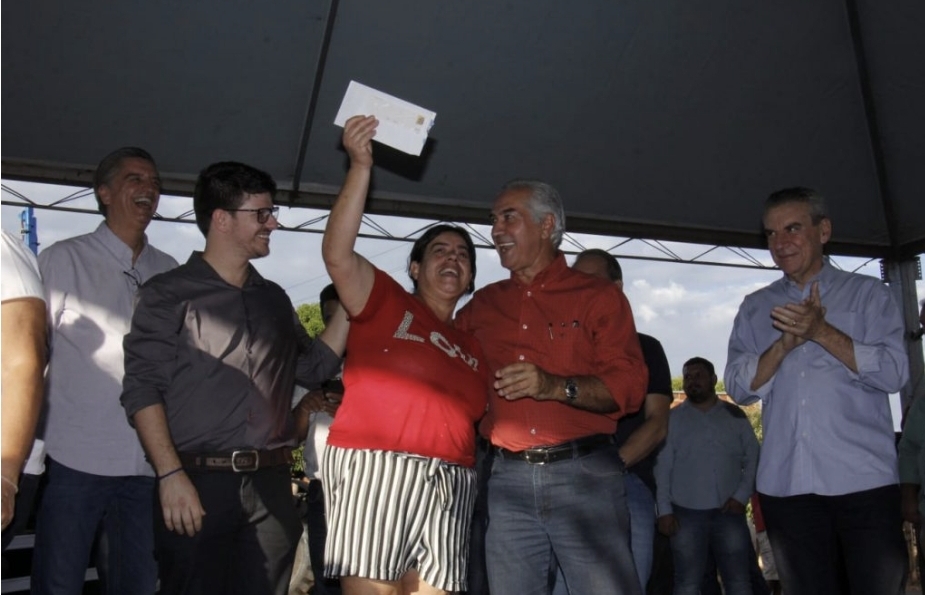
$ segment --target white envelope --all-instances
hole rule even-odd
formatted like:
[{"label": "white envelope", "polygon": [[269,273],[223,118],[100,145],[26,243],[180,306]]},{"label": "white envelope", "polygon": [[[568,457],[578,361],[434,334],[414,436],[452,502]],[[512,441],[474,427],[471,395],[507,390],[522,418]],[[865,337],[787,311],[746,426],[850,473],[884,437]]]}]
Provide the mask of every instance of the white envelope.
[{"label": "white envelope", "polygon": [[429,132],[434,123],[436,113],[364,85],[351,80],[333,124],[343,127],[347,119],[356,115],[373,115],[379,120],[375,140],[412,155],[420,156]]}]

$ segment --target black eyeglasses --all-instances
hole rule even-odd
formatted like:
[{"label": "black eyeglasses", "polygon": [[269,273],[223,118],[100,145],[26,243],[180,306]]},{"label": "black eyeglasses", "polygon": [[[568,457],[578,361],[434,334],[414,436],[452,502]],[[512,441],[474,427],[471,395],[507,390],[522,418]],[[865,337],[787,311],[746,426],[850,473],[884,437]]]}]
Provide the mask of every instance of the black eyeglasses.
[{"label": "black eyeglasses", "polygon": [[257,222],[261,224],[266,223],[271,215],[278,220],[279,206],[272,207],[268,207],[255,209],[251,208],[223,209],[230,212],[252,212],[256,213]]}]

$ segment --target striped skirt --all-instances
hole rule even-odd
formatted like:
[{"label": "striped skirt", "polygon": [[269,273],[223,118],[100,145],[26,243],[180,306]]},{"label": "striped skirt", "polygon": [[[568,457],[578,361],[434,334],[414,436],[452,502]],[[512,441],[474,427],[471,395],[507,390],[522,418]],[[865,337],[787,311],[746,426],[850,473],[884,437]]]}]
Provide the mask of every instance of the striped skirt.
[{"label": "striped skirt", "polygon": [[328,528],[324,559],[324,572],[327,577],[354,576],[385,581],[398,581],[409,570],[416,569],[425,583],[446,591],[465,591],[471,519],[475,500],[476,470],[428,457],[396,452],[342,448],[328,445],[325,450],[321,466]]}]

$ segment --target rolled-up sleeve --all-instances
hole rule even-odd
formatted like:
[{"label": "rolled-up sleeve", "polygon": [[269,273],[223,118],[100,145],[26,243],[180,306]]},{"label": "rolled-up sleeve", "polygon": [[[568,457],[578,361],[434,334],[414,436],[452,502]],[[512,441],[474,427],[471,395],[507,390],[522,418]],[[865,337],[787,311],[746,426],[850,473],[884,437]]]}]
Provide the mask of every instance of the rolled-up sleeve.
[{"label": "rolled-up sleeve", "polygon": [[620,409],[620,415],[625,415],[639,410],[644,402],[649,380],[649,372],[644,360],[636,329],[630,304],[621,290],[614,288],[612,292],[602,293],[601,298],[591,301],[591,320],[596,322],[593,334],[595,342],[594,350],[596,377],[605,384],[614,400]]},{"label": "rolled-up sleeve", "polygon": [[882,285],[874,285],[863,311],[864,318],[863,333],[860,338],[853,336],[855,359],[858,370],[857,379],[863,384],[888,393],[898,392],[909,378],[908,361],[904,337],[904,326],[900,310],[888,288]]},{"label": "rolled-up sleeve", "polygon": [[182,304],[159,284],[150,282],[139,290],[139,299],[134,312],[130,331],[123,340],[125,364],[125,374],[123,380],[123,391],[120,398],[130,424],[135,413],[148,406],[164,403],[164,397],[170,385],[177,359],[177,346],[182,325]]}]

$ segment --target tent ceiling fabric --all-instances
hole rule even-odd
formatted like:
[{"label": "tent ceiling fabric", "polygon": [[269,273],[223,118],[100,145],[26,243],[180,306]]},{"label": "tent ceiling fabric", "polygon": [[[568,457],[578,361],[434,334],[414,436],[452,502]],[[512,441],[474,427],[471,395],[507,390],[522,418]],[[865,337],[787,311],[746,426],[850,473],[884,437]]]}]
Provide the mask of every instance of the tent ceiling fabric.
[{"label": "tent ceiling fabric", "polygon": [[925,251],[925,116],[925,3],[913,1],[835,0],[751,3],[734,0],[631,2],[620,0],[489,2],[362,1],[190,2],[35,1],[3,5],[3,176],[87,184],[89,170],[109,150],[130,143],[153,152],[171,190],[188,193],[197,172],[211,161],[241,160],[270,171],[285,189],[298,179],[298,190],[281,198],[309,206],[329,206],[347,166],[333,118],[351,78],[436,111],[436,123],[421,159],[377,145],[372,211],[483,222],[499,186],[513,177],[539,177],[558,187],[566,202],[570,231],[759,247],[761,202],[773,190],[798,184],[819,189],[828,198],[835,228],[833,252],[902,259]]}]

